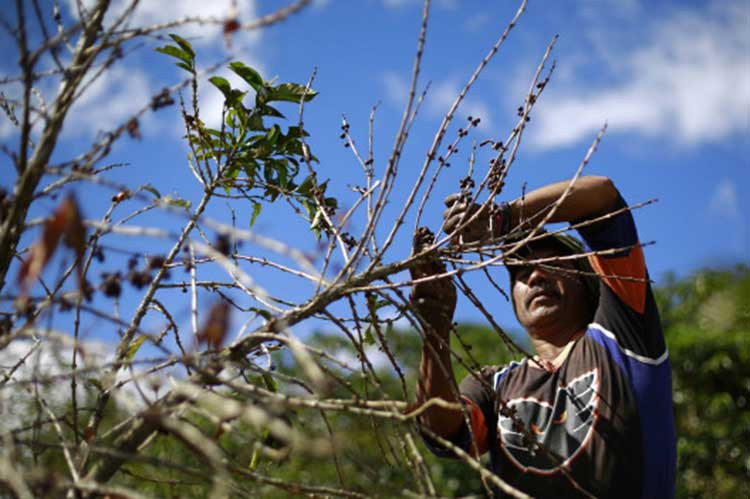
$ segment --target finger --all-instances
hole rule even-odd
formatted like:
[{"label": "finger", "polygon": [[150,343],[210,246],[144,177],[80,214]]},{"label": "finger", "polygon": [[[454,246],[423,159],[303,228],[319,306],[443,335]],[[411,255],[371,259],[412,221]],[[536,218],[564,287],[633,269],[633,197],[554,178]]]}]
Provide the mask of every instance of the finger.
[{"label": "finger", "polygon": [[[475,212],[473,209],[470,213],[465,210],[457,210],[452,213],[448,212],[444,213],[443,216],[445,221],[443,225],[447,227],[449,223],[454,226],[460,222],[462,223],[468,221],[472,217]],[[475,219],[472,224],[476,223]]]},{"label": "finger", "polygon": [[450,217],[446,219],[444,225],[444,229],[445,233],[450,233],[454,231],[457,227],[462,219],[462,215],[458,214]]},{"label": "finger", "polygon": [[444,199],[444,202],[447,207],[449,207],[455,203],[455,202],[459,201],[463,198],[463,194],[461,193],[455,193],[448,196]]},{"label": "finger", "polygon": [[443,218],[446,219],[450,217],[455,214],[459,215],[467,211],[467,205],[464,203],[457,203],[446,209],[443,213]]}]

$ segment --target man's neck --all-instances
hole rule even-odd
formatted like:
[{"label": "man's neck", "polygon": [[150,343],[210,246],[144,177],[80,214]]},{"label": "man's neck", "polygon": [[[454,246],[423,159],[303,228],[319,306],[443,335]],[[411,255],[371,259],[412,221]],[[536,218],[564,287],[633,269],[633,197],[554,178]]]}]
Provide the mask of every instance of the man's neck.
[{"label": "man's neck", "polygon": [[586,329],[581,327],[577,327],[567,331],[558,331],[546,334],[530,333],[532,343],[539,357],[544,360],[555,364],[564,359],[560,359],[567,346],[581,336]]}]

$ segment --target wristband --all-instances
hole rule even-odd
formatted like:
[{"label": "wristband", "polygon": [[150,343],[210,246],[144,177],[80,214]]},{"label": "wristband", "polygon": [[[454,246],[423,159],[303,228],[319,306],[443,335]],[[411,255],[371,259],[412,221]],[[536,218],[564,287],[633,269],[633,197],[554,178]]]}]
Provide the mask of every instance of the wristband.
[{"label": "wristband", "polygon": [[491,231],[493,237],[501,237],[505,235],[510,231],[511,221],[511,208],[510,204],[506,202],[503,202],[495,206],[494,212],[491,218],[492,224]]}]

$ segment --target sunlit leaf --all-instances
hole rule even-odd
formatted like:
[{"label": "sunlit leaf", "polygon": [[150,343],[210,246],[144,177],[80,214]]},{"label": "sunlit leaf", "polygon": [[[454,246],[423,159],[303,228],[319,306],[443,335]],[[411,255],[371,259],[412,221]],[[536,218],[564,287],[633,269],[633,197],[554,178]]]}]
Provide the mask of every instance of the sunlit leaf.
[{"label": "sunlit leaf", "polygon": [[262,207],[261,203],[255,202],[253,204],[253,212],[252,212],[249,224],[251,228],[255,223],[261,211]]},{"label": "sunlit leaf", "polygon": [[371,346],[375,344],[375,340],[374,336],[372,332],[372,327],[368,327],[365,332],[363,338],[363,343],[366,345]]},{"label": "sunlit leaf", "polygon": [[129,363],[134,357],[137,352],[141,346],[145,341],[147,337],[143,335],[137,338],[132,342],[127,351],[124,359],[126,363]]},{"label": "sunlit leaf", "polygon": [[260,74],[254,69],[238,61],[236,61],[229,64],[230,69],[244,80],[257,92],[263,87],[263,80]]},{"label": "sunlit leaf", "polygon": [[195,59],[195,54],[194,50],[192,46],[188,41],[176,34],[171,34],[169,35],[180,47],[180,48],[189,54],[191,60]]},{"label": "sunlit leaf", "polygon": [[225,97],[226,101],[230,99],[232,89],[229,81],[222,77],[218,76],[214,76],[208,79],[214,86],[220,90]]},{"label": "sunlit leaf", "polygon": [[267,101],[284,101],[298,103],[303,100],[306,102],[312,100],[318,93],[302,85],[294,83],[282,83],[267,90]]},{"label": "sunlit leaf", "polygon": [[268,390],[273,392],[277,392],[277,385],[275,379],[270,375],[266,373],[263,373],[262,377],[264,384]]},{"label": "sunlit leaf", "polygon": [[143,190],[148,192],[154,195],[157,199],[162,197],[159,191],[150,184],[144,184],[139,187],[139,190]]},{"label": "sunlit leaf", "polygon": [[170,45],[165,46],[157,48],[156,51],[173,57],[178,59],[184,62],[188,66],[184,68],[189,70],[192,65],[192,59],[189,54],[182,50],[177,47]]},{"label": "sunlit leaf", "polygon": [[177,198],[170,196],[165,196],[161,198],[164,203],[168,205],[173,206],[184,208],[185,210],[189,210],[191,207],[191,202],[182,198]]},{"label": "sunlit leaf", "polygon": [[100,381],[96,378],[86,378],[86,383],[97,388],[100,391],[104,391],[104,387]]}]

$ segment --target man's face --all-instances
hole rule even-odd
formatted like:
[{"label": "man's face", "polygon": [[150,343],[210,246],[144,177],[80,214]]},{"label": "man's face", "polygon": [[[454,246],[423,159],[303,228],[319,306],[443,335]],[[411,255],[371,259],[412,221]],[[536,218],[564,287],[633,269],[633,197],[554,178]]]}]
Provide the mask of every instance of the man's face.
[{"label": "man's face", "polygon": [[[515,279],[512,291],[516,315],[519,321],[532,336],[543,337],[582,328],[586,325],[589,309],[589,303],[581,275],[563,271],[576,269],[572,260],[550,262],[541,266],[520,266],[512,270]],[[530,259],[554,257],[559,253],[553,248],[542,248],[534,251]]]}]

